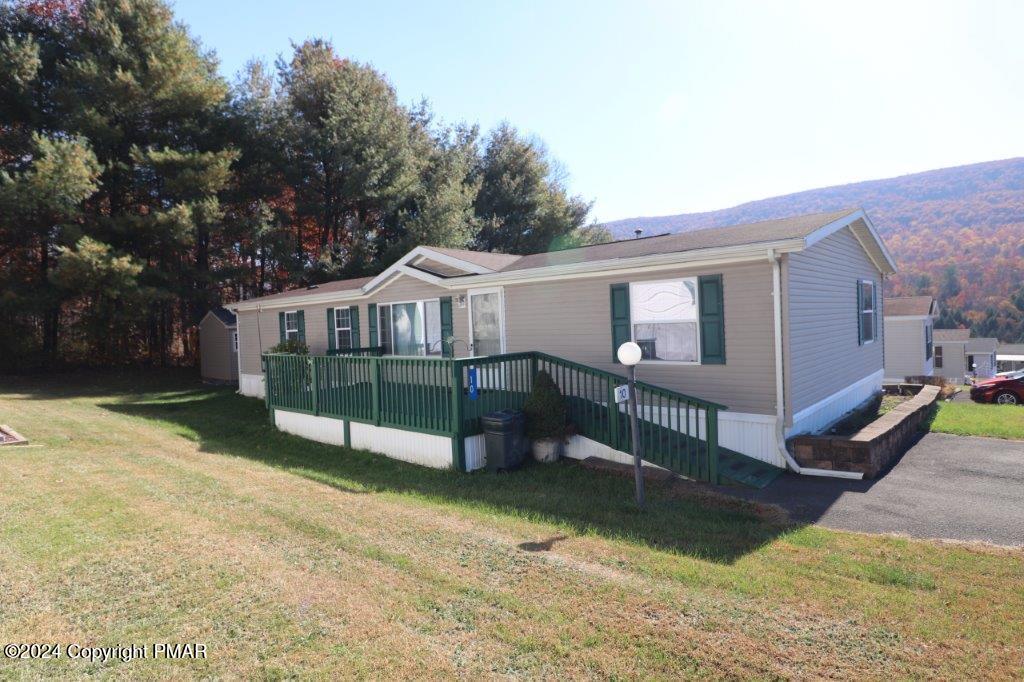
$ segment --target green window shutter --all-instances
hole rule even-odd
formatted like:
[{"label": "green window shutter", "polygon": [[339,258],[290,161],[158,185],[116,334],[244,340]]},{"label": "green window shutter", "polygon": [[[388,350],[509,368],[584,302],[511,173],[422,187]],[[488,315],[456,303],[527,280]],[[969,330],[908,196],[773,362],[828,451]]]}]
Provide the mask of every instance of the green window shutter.
[{"label": "green window shutter", "polygon": [[723,280],[721,274],[699,277],[699,304],[701,343],[701,364],[726,364],[724,314]]},{"label": "green window shutter", "polygon": [[351,343],[353,348],[358,348],[361,346],[360,339],[359,311],[358,306],[351,306],[350,309]]},{"label": "green window shutter", "polygon": [[285,320],[285,312],[279,312],[279,341],[283,343],[286,339]]},{"label": "green window shutter", "polygon": [[306,344],[304,317],[304,311],[302,310],[297,311],[298,339],[301,343]]},{"label": "green window shutter", "polygon": [[872,329],[872,342],[878,341],[879,337],[878,320],[879,320],[877,287],[872,280]]},{"label": "green window shutter", "polygon": [[442,344],[442,353],[443,357],[452,357],[453,353],[453,349],[451,345],[447,340],[453,336],[453,321],[452,298],[450,297],[441,297],[439,300],[440,306],[440,320]]},{"label": "green window shutter", "polygon": [[858,337],[858,344],[863,346],[864,340],[864,334],[862,314],[863,308],[863,295],[861,281],[855,281],[857,294],[856,298],[857,302],[857,315]]},{"label": "green window shutter", "polygon": [[629,286],[628,284],[612,284],[610,288],[610,300],[611,322],[612,358],[613,362],[618,363],[617,350],[622,344],[631,340]]},{"label": "green window shutter", "polygon": [[328,351],[334,351],[336,348],[335,317],[333,308],[327,308],[326,313],[326,318],[328,341],[327,348],[328,346]]},{"label": "green window shutter", "polygon": [[368,319],[369,341],[369,346],[374,347],[378,346],[377,313],[377,304],[368,304]]}]

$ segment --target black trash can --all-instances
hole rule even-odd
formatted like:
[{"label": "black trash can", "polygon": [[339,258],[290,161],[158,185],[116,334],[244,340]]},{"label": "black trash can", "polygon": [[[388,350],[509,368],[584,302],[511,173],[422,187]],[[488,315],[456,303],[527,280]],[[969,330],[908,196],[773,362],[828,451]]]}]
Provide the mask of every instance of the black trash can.
[{"label": "black trash can", "polygon": [[488,413],[481,418],[485,437],[485,458],[487,471],[515,470],[522,465],[526,448],[526,441],[524,431],[524,414],[518,410],[507,409]]}]

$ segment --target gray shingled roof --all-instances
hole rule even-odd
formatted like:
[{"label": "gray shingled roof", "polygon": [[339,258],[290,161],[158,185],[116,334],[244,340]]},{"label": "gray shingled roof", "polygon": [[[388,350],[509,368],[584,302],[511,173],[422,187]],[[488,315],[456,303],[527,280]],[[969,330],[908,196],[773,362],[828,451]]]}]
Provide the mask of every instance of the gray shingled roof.
[{"label": "gray shingled roof", "polygon": [[372,277],[362,277],[343,280],[332,281],[309,287],[303,287],[275,294],[259,297],[260,301],[272,301],[311,294],[339,292],[358,289],[374,278]]},{"label": "gray shingled roof", "polygon": [[210,312],[220,319],[222,323],[228,326],[236,326],[236,318],[235,314],[223,307],[219,307],[211,310]]},{"label": "gray shingled roof", "polygon": [[893,316],[919,316],[930,315],[934,298],[930,296],[911,296],[909,297],[901,297],[885,298],[883,310],[886,317]]},{"label": "gray shingled roof", "polygon": [[471,250],[429,246],[430,250],[469,262],[496,271],[501,270],[524,257],[522,256],[499,253],[475,251]]},{"label": "gray shingled roof", "polygon": [[966,351],[968,354],[979,353],[995,353],[998,345],[998,340],[994,338],[971,338],[966,345]]},{"label": "gray shingled roof", "polygon": [[842,211],[813,214],[726,227],[710,228],[681,233],[618,241],[571,249],[524,256],[501,270],[506,272],[557,265],[681,252],[701,249],[737,246],[789,239],[806,237],[820,228],[858,210],[848,209]]},{"label": "gray shingled roof", "polygon": [[953,342],[965,342],[969,340],[971,332],[970,329],[934,329],[933,338],[934,342],[940,343]]}]

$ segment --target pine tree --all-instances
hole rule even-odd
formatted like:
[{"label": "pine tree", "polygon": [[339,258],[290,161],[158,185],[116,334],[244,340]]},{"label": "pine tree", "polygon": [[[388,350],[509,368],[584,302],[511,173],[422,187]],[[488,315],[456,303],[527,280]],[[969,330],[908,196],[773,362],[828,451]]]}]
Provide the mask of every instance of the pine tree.
[{"label": "pine tree", "polygon": [[601,229],[585,224],[592,205],[578,197],[568,195],[544,147],[537,142],[525,139],[509,124],[501,124],[488,138],[477,171],[481,187],[475,202],[475,210],[481,226],[475,245],[482,250],[521,254],[546,251],[605,240],[608,234]]},{"label": "pine tree", "polygon": [[315,247],[320,253],[311,278],[318,280],[373,271],[375,264],[375,240],[384,219],[395,211],[417,188],[422,160],[415,155],[413,146],[414,126],[408,111],[399,105],[393,88],[371,67],[337,57],[329,42],[314,39],[297,46],[291,61],[279,63],[280,79],[288,102],[289,112],[286,140],[291,181],[296,190],[297,221],[310,223],[315,233]]},{"label": "pine tree", "polygon": [[[176,339],[194,324],[210,302],[208,296],[211,233],[220,228],[220,212],[217,193],[225,186],[234,154],[210,133],[226,99],[226,85],[216,74],[216,63],[180,25],[175,24],[169,6],[157,0],[92,0],[84,4],[67,40],[66,55],[60,62],[57,92],[68,130],[87,139],[103,168],[99,190],[88,204],[89,237],[144,264],[137,281],[148,296],[148,312],[144,320],[136,320],[120,331],[143,342],[153,360],[168,363]],[[191,351],[186,340],[184,355]]]}]

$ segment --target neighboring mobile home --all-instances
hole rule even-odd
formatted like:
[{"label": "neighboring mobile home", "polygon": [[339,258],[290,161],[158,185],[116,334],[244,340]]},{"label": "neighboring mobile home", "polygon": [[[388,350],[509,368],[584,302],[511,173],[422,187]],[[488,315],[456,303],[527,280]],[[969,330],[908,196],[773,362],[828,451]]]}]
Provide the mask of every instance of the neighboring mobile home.
[{"label": "neighboring mobile home", "polygon": [[239,376],[238,367],[239,348],[235,314],[225,308],[221,307],[209,311],[200,322],[199,329],[201,372],[202,379],[208,382],[237,384]]},{"label": "neighboring mobile home", "polygon": [[554,252],[520,256],[418,246],[378,276],[333,282],[231,304],[238,317],[240,392],[262,397],[265,387],[260,354],[284,339],[304,339],[313,354],[364,347],[382,347],[384,355],[462,357],[536,350],[601,370],[623,373],[615,358],[616,347],[634,339],[645,352],[637,376],[645,382],[728,406],[718,414],[718,435],[722,446],[781,467],[786,465],[784,438],[793,434],[820,431],[880,390],[883,377],[883,326],[880,319],[882,282],[895,271],[894,261],[863,210],[848,210],[601,244]]},{"label": "neighboring mobile home", "polygon": [[938,314],[937,304],[931,296],[884,298],[884,340],[885,380],[891,382],[902,382],[908,377],[932,376],[934,371],[933,352],[933,326]]},{"label": "neighboring mobile home", "polygon": [[1024,369],[1024,344],[999,344],[996,355],[997,363],[997,371],[1001,372],[1006,371],[1014,371]]},{"label": "neighboring mobile home", "polygon": [[972,339],[970,329],[935,329],[934,333],[935,353],[935,374],[962,384],[968,377],[991,378],[997,370],[997,339],[984,337]]}]

